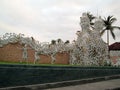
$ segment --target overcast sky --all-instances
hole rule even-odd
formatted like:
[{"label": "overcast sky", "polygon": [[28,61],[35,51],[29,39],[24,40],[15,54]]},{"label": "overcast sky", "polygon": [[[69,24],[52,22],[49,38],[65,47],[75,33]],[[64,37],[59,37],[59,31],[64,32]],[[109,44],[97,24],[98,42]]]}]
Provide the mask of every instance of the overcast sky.
[{"label": "overcast sky", "polygon": [[[0,0],[0,36],[4,35],[7,31],[7,33],[13,32],[11,33],[19,33],[26,34],[24,35],[30,37],[32,36],[37,40],[41,42],[50,42],[51,40],[60,38],[64,41],[69,40],[71,41],[77,38],[75,32],[81,29],[79,25],[79,18],[83,12],[87,12],[88,10],[92,14],[96,16],[100,16],[105,17],[109,15],[112,15],[117,18],[115,25],[120,26],[120,0]],[[116,40],[113,40],[110,36],[110,43],[116,42],[120,42],[120,32],[119,30],[115,30],[116,38]],[[104,41],[106,41],[106,33],[103,37]]]}]

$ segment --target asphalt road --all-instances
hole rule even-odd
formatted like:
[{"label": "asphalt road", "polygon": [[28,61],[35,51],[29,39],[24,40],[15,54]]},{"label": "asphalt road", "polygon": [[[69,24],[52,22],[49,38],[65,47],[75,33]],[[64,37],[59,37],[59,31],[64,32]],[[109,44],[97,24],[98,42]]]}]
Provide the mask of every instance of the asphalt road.
[{"label": "asphalt road", "polygon": [[[120,83],[120,79],[114,79],[112,80],[102,81],[100,82],[90,83],[79,85],[65,87],[61,87],[57,88],[45,89],[48,90],[120,90]],[[119,89],[115,89],[115,88],[119,88]]]}]

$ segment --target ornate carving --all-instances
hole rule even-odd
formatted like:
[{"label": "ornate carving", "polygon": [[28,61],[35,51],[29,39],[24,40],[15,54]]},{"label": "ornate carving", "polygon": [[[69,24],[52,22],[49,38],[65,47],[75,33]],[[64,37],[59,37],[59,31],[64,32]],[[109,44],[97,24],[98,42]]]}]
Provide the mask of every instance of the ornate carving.
[{"label": "ornate carving", "polygon": [[94,29],[90,30],[90,22],[88,17],[86,13],[83,13],[81,18],[80,16],[81,23],[80,21],[80,23],[82,30],[83,31],[77,31],[77,38],[75,47],[71,53],[71,60],[73,60],[72,64],[76,64],[74,63],[75,61],[77,65],[78,64],[87,66],[90,65],[88,66],[92,65],[96,65],[98,66],[100,65],[104,65],[106,61],[107,59],[108,61],[107,54],[107,45],[102,39],[100,36],[100,30],[102,30],[104,25],[103,21],[100,18],[96,19],[94,26]]}]

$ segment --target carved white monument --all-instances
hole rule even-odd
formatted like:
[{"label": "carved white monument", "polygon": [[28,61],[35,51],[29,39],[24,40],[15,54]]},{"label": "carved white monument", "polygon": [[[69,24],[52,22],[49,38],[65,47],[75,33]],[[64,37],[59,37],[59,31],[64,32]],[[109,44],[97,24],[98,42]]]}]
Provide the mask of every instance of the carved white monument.
[{"label": "carved white monument", "polygon": [[91,27],[90,29],[90,21],[86,13],[83,13],[81,18],[80,16],[80,22],[81,20],[80,24],[82,29],[82,31],[77,31],[77,38],[75,47],[71,53],[71,60],[72,60],[74,61],[70,64],[78,64],[86,66],[96,65],[97,66],[101,65],[105,65],[105,63],[106,63],[108,59],[107,54],[107,45],[102,39],[100,36],[100,30],[102,30],[104,26],[104,24],[102,20],[100,18],[96,19],[95,24],[94,22],[94,26],[93,30]]}]

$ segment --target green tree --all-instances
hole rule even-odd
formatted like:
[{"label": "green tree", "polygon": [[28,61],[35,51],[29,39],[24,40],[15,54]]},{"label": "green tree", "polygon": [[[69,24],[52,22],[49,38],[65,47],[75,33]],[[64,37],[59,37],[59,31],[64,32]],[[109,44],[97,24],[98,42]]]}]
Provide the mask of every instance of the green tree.
[{"label": "green tree", "polygon": [[66,40],[64,44],[69,44],[71,42],[68,40]]},{"label": "green tree", "polygon": [[101,37],[103,35],[106,30],[107,32],[107,43],[109,47],[109,32],[110,32],[114,40],[115,38],[114,30],[116,29],[120,30],[120,27],[118,26],[113,26],[113,24],[117,19],[112,16],[108,16],[108,17],[103,19],[105,26],[105,27],[101,32]]},{"label": "green tree", "polygon": [[52,40],[51,43],[51,45],[55,45],[56,44],[56,40]]},{"label": "green tree", "polygon": [[61,43],[63,41],[60,39],[61,38],[57,39],[57,43]]},{"label": "green tree", "polygon": [[[100,35],[101,33],[101,37],[105,32],[106,30],[107,32],[107,44],[109,48],[109,32],[110,32],[114,40],[115,38],[114,30],[116,29],[120,30],[120,27],[118,26],[113,26],[113,24],[117,19],[112,16],[108,16],[108,17],[103,19],[105,27],[101,32]],[[110,53],[108,48],[108,58],[110,58]]]}]

